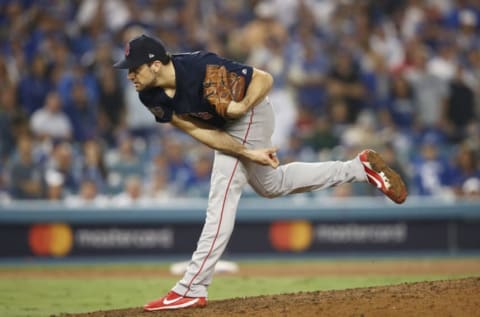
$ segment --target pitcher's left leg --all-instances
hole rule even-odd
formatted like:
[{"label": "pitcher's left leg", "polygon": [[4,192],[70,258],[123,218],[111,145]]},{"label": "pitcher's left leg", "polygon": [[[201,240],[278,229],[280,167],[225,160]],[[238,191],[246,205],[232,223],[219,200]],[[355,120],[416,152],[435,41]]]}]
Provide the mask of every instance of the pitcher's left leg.
[{"label": "pitcher's left leg", "polygon": [[180,280],[172,290],[184,296],[201,297],[207,297],[207,288],[211,282],[215,266],[225,249],[233,231],[238,203],[241,196],[242,190],[247,181],[246,170],[243,164],[236,158],[217,152],[216,151],[211,180],[211,188],[208,203],[206,219],[197,247],[188,266],[185,274],[181,281]]},{"label": "pitcher's left leg", "polygon": [[150,311],[196,307],[203,307],[207,305],[208,287],[212,281],[215,265],[223,254],[233,230],[238,202],[243,188],[247,180],[245,167],[238,159],[216,152],[211,181],[211,188],[208,203],[206,219],[195,251],[183,277],[166,296],[148,303],[144,306],[145,310]]}]

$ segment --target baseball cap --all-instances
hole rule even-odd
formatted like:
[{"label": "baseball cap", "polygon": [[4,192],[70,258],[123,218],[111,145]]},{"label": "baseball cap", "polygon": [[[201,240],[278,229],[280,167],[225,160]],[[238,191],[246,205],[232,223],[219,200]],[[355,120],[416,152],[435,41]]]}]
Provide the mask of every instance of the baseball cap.
[{"label": "baseball cap", "polygon": [[168,60],[168,55],[162,42],[157,39],[143,34],[133,39],[126,44],[125,49],[125,57],[123,60],[119,61],[112,66],[118,68],[135,68],[143,64],[158,60],[165,64]]}]

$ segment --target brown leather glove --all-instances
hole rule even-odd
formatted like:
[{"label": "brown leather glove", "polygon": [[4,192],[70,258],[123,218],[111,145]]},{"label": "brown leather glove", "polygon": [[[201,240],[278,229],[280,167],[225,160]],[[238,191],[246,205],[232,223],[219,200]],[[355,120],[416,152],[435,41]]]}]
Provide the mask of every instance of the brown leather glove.
[{"label": "brown leather glove", "polygon": [[221,116],[225,118],[228,105],[233,100],[238,102],[244,98],[245,90],[245,77],[238,75],[234,72],[228,72],[225,66],[215,65],[207,65],[205,77],[203,84],[203,92],[204,96],[215,109],[215,111]]}]

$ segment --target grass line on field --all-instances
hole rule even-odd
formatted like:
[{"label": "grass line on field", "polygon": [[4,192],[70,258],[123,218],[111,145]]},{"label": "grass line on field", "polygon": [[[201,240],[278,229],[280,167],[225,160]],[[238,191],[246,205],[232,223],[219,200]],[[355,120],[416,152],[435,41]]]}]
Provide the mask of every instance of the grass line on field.
[{"label": "grass line on field", "polygon": [[[394,275],[437,275],[460,274],[471,274],[480,273],[480,258],[463,258],[459,259],[440,259],[436,260],[422,259],[405,260],[363,259],[359,261],[348,260],[310,261],[242,261],[237,263],[240,269],[238,274],[245,277],[254,276],[323,276]],[[141,264],[110,264],[88,265],[49,265],[12,267],[6,266],[0,267],[0,277],[17,277],[21,278],[32,277],[68,278],[78,277],[94,279],[100,277],[107,277],[116,278],[121,277],[130,278],[151,277],[171,277],[168,263],[145,263]]]}]

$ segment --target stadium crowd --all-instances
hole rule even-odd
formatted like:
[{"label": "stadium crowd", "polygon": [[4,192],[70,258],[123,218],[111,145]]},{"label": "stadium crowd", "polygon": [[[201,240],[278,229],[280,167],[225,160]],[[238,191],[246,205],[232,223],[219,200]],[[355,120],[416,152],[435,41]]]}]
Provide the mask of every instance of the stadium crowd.
[{"label": "stadium crowd", "polygon": [[[24,0],[18,1],[0,0],[0,202],[39,199],[77,204],[115,204],[119,206],[166,201],[180,197],[206,197],[213,155],[210,150],[166,125],[157,124],[140,102],[132,85],[126,79],[126,73],[113,69],[112,64],[123,56],[123,44],[136,35],[147,33],[160,37],[172,53],[199,50],[208,50],[268,71],[274,76],[275,84],[269,96],[276,113],[274,144],[280,147],[280,162],[350,159],[363,148],[377,149],[405,177],[411,195],[469,199],[480,199],[480,2],[465,0],[244,0],[104,0]],[[342,197],[378,195],[374,188],[352,184],[311,195]]]}]

